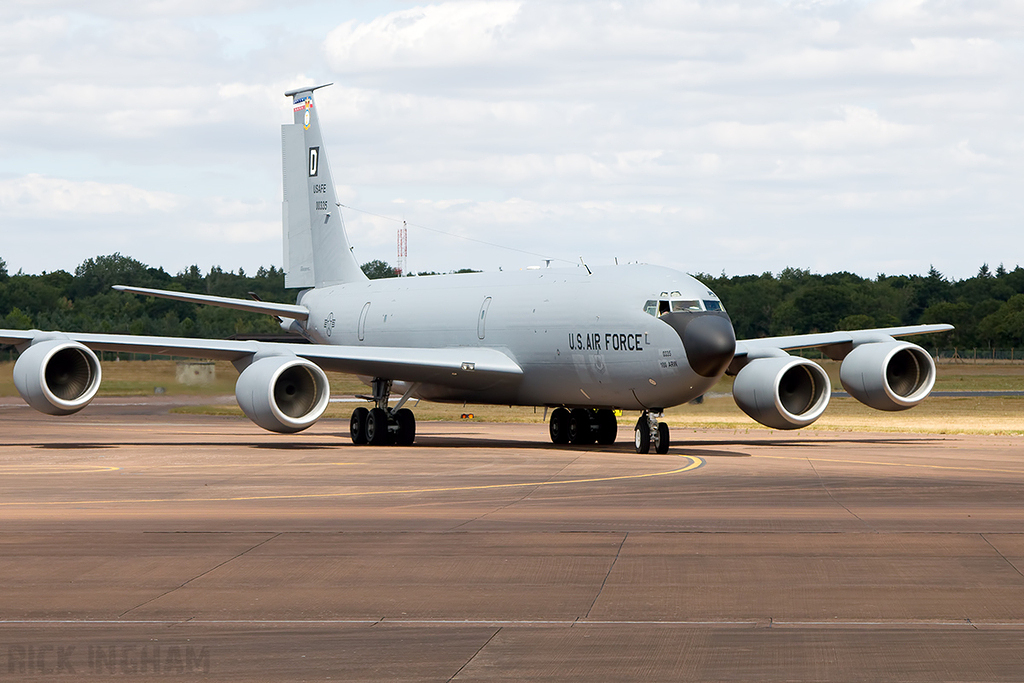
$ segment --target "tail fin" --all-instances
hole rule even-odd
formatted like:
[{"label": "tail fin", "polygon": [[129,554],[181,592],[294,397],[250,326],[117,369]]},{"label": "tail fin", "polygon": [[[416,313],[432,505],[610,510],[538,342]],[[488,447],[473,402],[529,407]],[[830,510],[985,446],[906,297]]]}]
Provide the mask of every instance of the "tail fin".
[{"label": "tail fin", "polygon": [[284,262],[286,288],[316,287],[367,279],[353,255],[337,204],[335,189],[313,99],[313,91],[324,86],[320,85],[288,91],[284,95],[293,97],[294,123],[282,125]]}]

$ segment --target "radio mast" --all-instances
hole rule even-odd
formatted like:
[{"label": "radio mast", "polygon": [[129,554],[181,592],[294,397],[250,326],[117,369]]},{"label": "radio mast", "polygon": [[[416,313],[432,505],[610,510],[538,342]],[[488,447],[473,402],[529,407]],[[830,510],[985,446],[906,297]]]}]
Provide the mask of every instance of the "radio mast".
[{"label": "radio mast", "polygon": [[397,242],[397,260],[395,269],[399,277],[406,276],[407,260],[407,230],[406,223],[404,220],[402,227],[398,229]]}]

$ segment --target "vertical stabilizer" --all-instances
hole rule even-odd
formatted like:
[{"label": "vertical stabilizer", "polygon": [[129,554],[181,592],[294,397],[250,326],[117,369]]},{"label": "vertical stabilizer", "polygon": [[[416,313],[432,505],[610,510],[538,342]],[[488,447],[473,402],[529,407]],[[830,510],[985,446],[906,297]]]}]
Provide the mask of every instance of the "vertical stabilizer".
[{"label": "vertical stabilizer", "polygon": [[337,204],[335,189],[313,99],[313,91],[323,86],[313,86],[284,93],[293,98],[294,123],[282,125],[284,264],[286,276],[285,287],[317,287],[366,279],[353,254]]}]

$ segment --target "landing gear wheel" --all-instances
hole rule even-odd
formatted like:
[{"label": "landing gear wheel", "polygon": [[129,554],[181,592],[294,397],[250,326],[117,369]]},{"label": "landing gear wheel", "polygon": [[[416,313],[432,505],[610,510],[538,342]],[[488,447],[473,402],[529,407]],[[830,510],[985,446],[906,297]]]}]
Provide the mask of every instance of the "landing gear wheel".
[{"label": "landing gear wheel", "polygon": [[569,443],[569,421],[570,415],[569,411],[564,408],[557,408],[551,413],[549,428],[550,436],[553,443],[558,444],[564,444]]},{"label": "landing gear wheel", "polygon": [[592,427],[591,411],[584,409],[578,408],[571,411],[569,421],[569,439],[572,444],[579,445],[593,444],[594,438]]},{"label": "landing gear wheel", "polygon": [[369,410],[366,421],[365,431],[367,443],[371,445],[382,445],[386,443],[388,439],[388,417],[384,410],[377,408]]},{"label": "landing gear wheel", "polygon": [[617,421],[613,410],[601,409],[596,412],[597,432],[597,443],[603,445],[608,445],[614,443],[617,435]]},{"label": "landing gear wheel", "polygon": [[416,425],[414,415],[412,411],[406,408],[401,408],[394,416],[395,421],[398,429],[395,435],[395,443],[399,446],[411,446],[415,438]]},{"label": "landing gear wheel", "polygon": [[655,449],[657,454],[664,454],[668,453],[670,440],[669,435],[669,428],[667,424],[661,421],[658,425],[657,432],[655,438]]},{"label": "landing gear wheel", "polygon": [[649,454],[651,444],[650,431],[647,415],[643,414],[639,419],[635,427],[635,446],[637,454]]},{"label": "landing gear wheel", "polygon": [[367,416],[369,412],[365,407],[358,407],[353,412],[350,421],[350,434],[353,444],[358,445],[363,445],[367,444],[366,427]]}]

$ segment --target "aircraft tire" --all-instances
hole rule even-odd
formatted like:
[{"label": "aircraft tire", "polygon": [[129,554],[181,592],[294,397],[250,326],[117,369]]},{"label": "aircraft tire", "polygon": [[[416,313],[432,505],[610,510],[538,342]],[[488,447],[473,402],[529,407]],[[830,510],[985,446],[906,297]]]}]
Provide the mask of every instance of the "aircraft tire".
[{"label": "aircraft tire", "polygon": [[572,444],[579,445],[586,445],[594,442],[591,413],[588,409],[577,408],[570,412],[568,433],[569,431],[569,440]]},{"label": "aircraft tire", "polygon": [[599,409],[596,414],[596,418],[598,426],[597,435],[597,443],[603,445],[609,445],[614,443],[617,435],[617,421],[613,411],[606,409]]},{"label": "aircraft tire", "polygon": [[387,443],[388,437],[388,417],[384,410],[377,408],[372,408],[367,415],[365,431],[368,445],[382,445]]},{"label": "aircraft tire", "polygon": [[649,454],[651,445],[650,432],[646,415],[642,415],[636,424],[634,438],[635,446],[637,454]]},{"label": "aircraft tire", "polygon": [[655,443],[655,449],[658,454],[665,454],[669,451],[670,437],[670,433],[668,425],[663,422],[658,423],[658,428]]},{"label": "aircraft tire", "polygon": [[561,407],[555,409],[551,414],[549,426],[549,431],[552,442],[556,444],[565,444],[569,443],[569,411]]},{"label": "aircraft tire", "polygon": [[367,443],[366,430],[366,422],[369,411],[364,407],[358,407],[353,412],[350,421],[350,434],[353,444],[358,445],[364,445]]},{"label": "aircraft tire", "polygon": [[408,446],[412,445],[415,439],[416,423],[413,412],[407,408],[401,408],[394,416],[398,429],[394,439],[397,446]]}]

